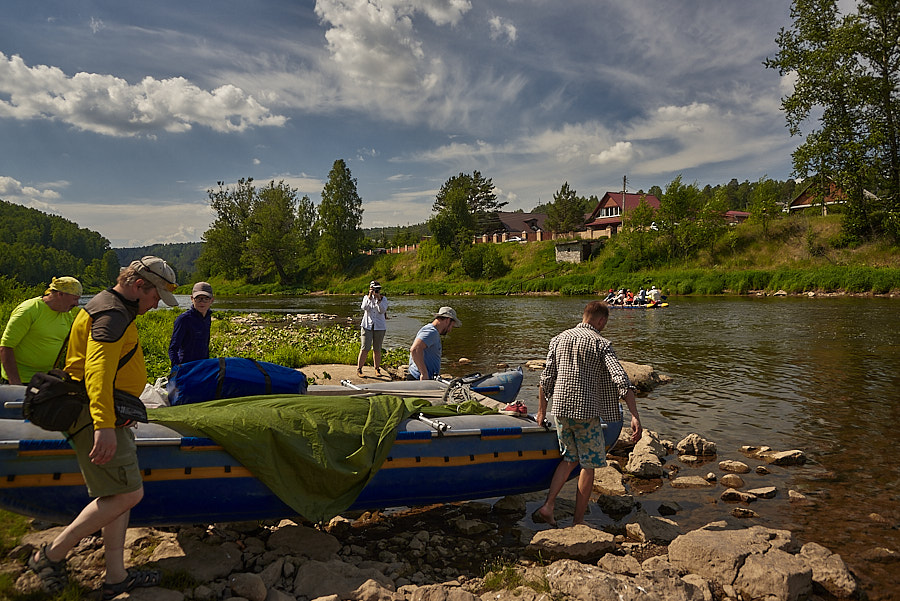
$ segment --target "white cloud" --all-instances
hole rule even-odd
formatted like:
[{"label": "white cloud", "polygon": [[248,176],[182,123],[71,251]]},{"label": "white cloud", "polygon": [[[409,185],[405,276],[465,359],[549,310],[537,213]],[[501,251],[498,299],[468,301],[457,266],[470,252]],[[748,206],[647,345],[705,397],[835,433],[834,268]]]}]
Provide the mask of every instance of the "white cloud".
[{"label": "white cloud", "polygon": [[41,119],[58,120],[82,130],[117,137],[153,134],[160,131],[177,132],[189,131],[196,124],[221,132],[242,131],[252,127],[283,125],[287,118],[274,114],[236,86],[227,84],[209,91],[203,90],[181,77],[159,80],[148,76],[135,86],[115,76],[81,72],[69,77],[61,69],[43,65],[28,67],[19,56],[7,57],[0,51],[0,116],[22,120]]},{"label": "white cloud", "polygon": [[515,41],[517,36],[517,30],[515,26],[508,21],[497,16],[493,16],[489,21],[491,39],[496,40],[502,37],[505,37],[507,42],[511,43]]},{"label": "white cloud", "polygon": [[90,22],[90,27],[91,31],[95,34],[105,28],[105,25],[103,21],[94,17],[91,17]]},{"label": "white cloud", "polygon": [[437,189],[429,189],[425,190],[403,190],[393,193],[388,199],[375,201],[364,202],[363,208],[364,227],[395,226],[403,226],[425,222],[431,217],[433,203],[438,191]]},{"label": "white cloud", "polygon": [[610,163],[625,163],[633,158],[635,155],[631,142],[617,142],[614,146],[595,154],[590,154],[589,162],[592,164],[602,165]]},{"label": "white cloud", "polygon": [[32,186],[23,185],[20,181],[8,176],[0,176],[0,199],[45,211],[49,210],[49,203],[60,198],[59,193],[52,188],[59,187],[64,187],[67,183],[61,182],[50,184],[42,184],[47,187],[43,189]]},{"label": "white cloud", "polygon": [[325,34],[332,59],[345,74],[352,78],[404,89],[417,88],[427,83],[434,74],[431,69],[440,63],[439,58],[426,59],[422,42],[417,37],[413,21],[415,13],[423,13],[437,25],[456,24],[471,7],[468,1],[459,0],[415,2],[411,0],[352,1],[348,0],[319,0],[316,5],[316,13],[323,22],[331,25]]},{"label": "white cloud", "polygon": [[144,199],[125,204],[66,203],[57,207],[57,213],[83,227],[96,231],[108,239],[113,247],[132,247],[153,244],[197,241],[215,219],[215,214],[208,204],[179,202],[171,203],[160,203],[151,199]]}]

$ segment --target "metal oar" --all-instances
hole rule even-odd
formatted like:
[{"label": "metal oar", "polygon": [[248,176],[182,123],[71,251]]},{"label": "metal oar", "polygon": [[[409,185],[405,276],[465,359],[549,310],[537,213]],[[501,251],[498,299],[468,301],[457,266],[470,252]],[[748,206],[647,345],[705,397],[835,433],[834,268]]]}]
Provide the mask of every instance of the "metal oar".
[{"label": "metal oar", "polygon": [[445,432],[448,430],[453,429],[451,425],[441,421],[436,421],[425,417],[421,412],[416,415],[416,419],[428,425],[434,429],[439,433]]}]

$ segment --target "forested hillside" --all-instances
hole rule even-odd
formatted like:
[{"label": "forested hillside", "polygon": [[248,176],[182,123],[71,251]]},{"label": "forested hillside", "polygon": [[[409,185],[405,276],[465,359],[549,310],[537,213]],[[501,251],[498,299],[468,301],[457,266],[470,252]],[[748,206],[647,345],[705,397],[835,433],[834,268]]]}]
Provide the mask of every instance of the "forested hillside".
[{"label": "forested hillside", "polygon": [[195,263],[203,249],[203,242],[189,242],[187,243],[180,243],[158,244],[140,247],[112,249],[117,253],[120,266],[127,266],[133,261],[147,255],[153,255],[164,259],[175,270],[180,284],[190,278],[195,269]]},{"label": "forested hillside", "polygon": [[72,221],[31,208],[0,200],[0,273],[27,285],[41,285],[49,282],[52,277],[65,275],[79,278],[86,287],[100,288],[114,283],[119,271],[118,260],[107,239],[95,231],[80,227]]}]

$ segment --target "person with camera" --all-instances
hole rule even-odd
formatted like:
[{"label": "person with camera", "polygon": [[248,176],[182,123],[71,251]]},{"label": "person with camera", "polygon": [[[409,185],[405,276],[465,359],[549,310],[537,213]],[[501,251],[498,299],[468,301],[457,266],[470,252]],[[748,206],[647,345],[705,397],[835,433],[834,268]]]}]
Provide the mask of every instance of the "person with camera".
[{"label": "person with camera", "polygon": [[382,293],[382,287],[378,281],[374,280],[370,282],[368,293],[362,299],[361,308],[363,312],[360,337],[361,347],[357,363],[357,376],[364,377],[362,369],[365,364],[370,347],[372,350],[376,378],[383,375],[380,368],[381,362],[382,346],[386,331],[386,321],[388,305],[388,300]]}]

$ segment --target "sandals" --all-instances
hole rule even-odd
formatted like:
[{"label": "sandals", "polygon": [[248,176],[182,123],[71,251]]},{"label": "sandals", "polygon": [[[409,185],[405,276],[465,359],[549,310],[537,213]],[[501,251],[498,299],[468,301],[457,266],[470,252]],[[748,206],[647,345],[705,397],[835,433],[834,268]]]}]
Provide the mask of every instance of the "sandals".
[{"label": "sandals", "polygon": [[375,369],[375,373],[376,377],[382,377],[383,374],[382,373],[380,369],[376,367]]},{"label": "sandals", "polygon": [[161,579],[160,571],[154,570],[137,570],[132,568],[127,570],[127,576],[122,582],[115,584],[104,583],[102,590],[102,599],[105,601],[110,601],[123,593],[128,592],[136,588],[150,587],[159,586]]},{"label": "sandals", "polygon": [[364,377],[362,370],[363,369],[357,369],[357,376],[360,377]]},{"label": "sandals", "polygon": [[60,591],[65,588],[68,583],[65,559],[54,562],[47,557],[46,551],[51,543],[43,543],[38,550],[38,559],[34,560],[34,554],[30,554],[27,563],[28,567],[37,575],[41,582],[44,591],[52,594]]}]

